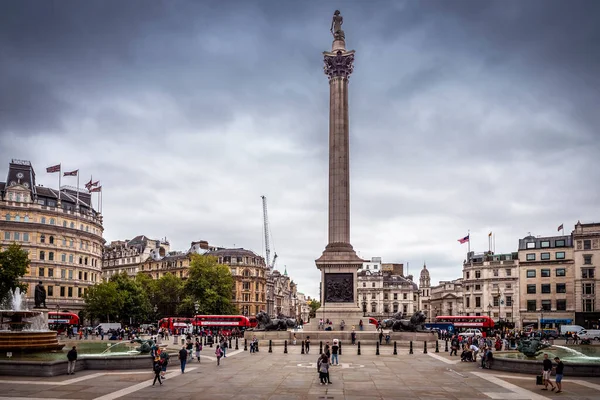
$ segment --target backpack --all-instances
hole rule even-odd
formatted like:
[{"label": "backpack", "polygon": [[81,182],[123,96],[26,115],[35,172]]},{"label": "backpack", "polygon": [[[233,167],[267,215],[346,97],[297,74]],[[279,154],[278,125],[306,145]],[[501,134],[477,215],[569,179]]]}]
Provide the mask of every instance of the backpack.
[{"label": "backpack", "polygon": [[154,372],[158,372],[157,373],[161,371],[161,367],[160,363],[156,362],[153,368]]},{"label": "backpack", "polygon": [[215,354],[217,357],[221,357],[223,353],[223,352],[220,346],[217,346],[216,351],[215,349]]}]

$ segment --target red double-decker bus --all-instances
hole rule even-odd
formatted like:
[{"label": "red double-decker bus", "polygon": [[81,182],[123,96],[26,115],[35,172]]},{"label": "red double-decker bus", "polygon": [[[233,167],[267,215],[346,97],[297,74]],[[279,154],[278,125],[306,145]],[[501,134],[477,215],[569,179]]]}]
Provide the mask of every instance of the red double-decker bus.
[{"label": "red double-decker bus", "polygon": [[171,331],[171,332],[175,332],[175,330],[186,330],[191,327],[192,328],[196,325],[195,318],[177,317],[167,317],[162,319],[158,321],[158,325],[159,329],[165,328]]},{"label": "red double-decker bus", "polygon": [[229,335],[236,328],[240,331],[250,328],[252,326],[249,318],[241,315],[195,315],[196,326],[201,329],[207,329],[213,331],[219,330],[222,334]]},{"label": "red double-decker bus", "polygon": [[453,323],[457,331],[465,329],[474,328],[479,329],[483,332],[494,328],[494,322],[491,317],[485,316],[438,316],[435,318],[437,323]]},{"label": "red double-decker bus", "polygon": [[80,322],[78,315],[70,312],[54,312],[50,311],[48,314],[48,325],[50,330],[57,331],[59,334],[63,332],[70,326],[78,326]]}]

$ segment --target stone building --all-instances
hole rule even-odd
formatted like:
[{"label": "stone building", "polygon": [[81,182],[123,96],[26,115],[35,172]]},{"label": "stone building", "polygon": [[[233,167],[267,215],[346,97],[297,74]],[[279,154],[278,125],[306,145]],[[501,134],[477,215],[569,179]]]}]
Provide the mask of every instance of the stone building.
[{"label": "stone building", "polygon": [[134,277],[140,270],[140,266],[150,258],[157,260],[167,255],[170,251],[170,243],[166,240],[151,239],[143,235],[139,235],[131,239],[113,241],[108,245],[104,247],[102,269],[104,279],[106,280],[115,274],[126,272],[130,277]]},{"label": "stone building", "polygon": [[224,249],[210,250],[205,254],[217,257],[219,263],[228,265],[235,282],[234,292],[232,294],[232,302],[238,309],[242,315],[249,316],[253,316],[261,310],[267,310],[267,277],[269,272],[263,257],[262,257],[251,251],[241,248],[235,248],[233,249]]},{"label": "stone building", "polygon": [[84,305],[83,295],[89,287],[101,281],[102,253],[104,244],[102,218],[100,213],[93,209],[90,194],[68,186],[62,186],[60,190],[37,185],[34,168],[29,161],[17,160],[13,159],[9,165],[6,182],[0,182],[0,247],[4,248],[13,243],[18,243],[29,253],[30,269],[22,279],[28,286],[26,301],[31,308],[34,304],[34,286],[41,280],[47,292],[46,306],[51,309],[58,308],[76,312],[82,309]]},{"label": "stone building", "polygon": [[463,303],[465,315],[477,316],[482,315],[488,315],[497,323],[502,322],[510,326],[520,327],[519,312],[519,267],[518,253],[498,254],[489,251],[484,253],[477,254],[469,252],[463,266],[463,280],[464,298]]},{"label": "stone building", "polygon": [[439,284],[430,288],[430,295],[427,308],[429,312],[427,315],[429,321],[435,321],[435,317],[439,316],[456,315],[464,315],[463,294],[463,279],[459,278],[451,281],[440,281]]},{"label": "stone building", "polygon": [[286,267],[282,275],[277,269],[268,274],[267,283],[267,306],[265,310],[272,318],[282,315],[292,318],[298,318],[296,310],[297,296],[297,286],[288,276]]},{"label": "stone building", "polygon": [[420,274],[419,286],[420,290],[419,303],[419,308],[429,319],[431,315],[430,310],[430,297],[431,283],[430,274],[425,264],[424,264]]},{"label": "stone building", "polygon": [[361,308],[364,315],[372,316],[379,319],[383,318],[387,318],[393,314],[399,312],[406,314],[411,314],[419,309],[419,291],[418,287],[412,280],[412,276],[406,277],[396,273],[402,272],[401,264],[396,264],[396,269],[393,268],[392,264],[388,264],[390,267],[385,270],[362,269],[358,274],[358,304]]},{"label": "stone building", "polygon": [[540,237],[528,236],[519,240],[519,308],[522,328],[531,325],[537,328],[556,328],[560,325],[573,323],[575,318],[575,265],[573,255],[573,244],[571,235],[549,237]]},{"label": "stone building", "polygon": [[296,317],[299,321],[300,319],[304,322],[309,322],[310,306],[308,300],[304,293],[299,292],[297,293],[296,312]]},{"label": "stone building", "polygon": [[600,280],[594,266],[600,263],[600,223],[589,223],[583,224],[578,221],[573,232],[574,253],[575,279],[574,287],[575,295],[575,320],[576,324],[589,328],[599,329],[600,324],[600,296],[595,295],[600,291]]}]

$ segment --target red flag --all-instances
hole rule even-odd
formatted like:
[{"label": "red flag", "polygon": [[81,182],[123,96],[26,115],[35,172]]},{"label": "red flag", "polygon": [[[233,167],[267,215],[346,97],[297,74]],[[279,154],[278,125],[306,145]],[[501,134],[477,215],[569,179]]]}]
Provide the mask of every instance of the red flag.
[{"label": "red flag", "polygon": [[62,175],[65,176],[77,176],[78,174],[78,170],[73,170],[75,171],[66,172]]},{"label": "red flag", "polygon": [[557,231],[559,231],[563,230],[563,224],[562,224],[558,227]]},{"label": "red flag", "polygon": [[98,187],[90,189],[89,190],[90,193],[95,192],[100,192],[102,188],[102,186],[98,186]]},{"label": "red flag", "polygon": [[57,165],[56,165],[49,167],[46,168],[47,173],[53,173],[60,172],[61,169],[61,165],[59,164]]}]

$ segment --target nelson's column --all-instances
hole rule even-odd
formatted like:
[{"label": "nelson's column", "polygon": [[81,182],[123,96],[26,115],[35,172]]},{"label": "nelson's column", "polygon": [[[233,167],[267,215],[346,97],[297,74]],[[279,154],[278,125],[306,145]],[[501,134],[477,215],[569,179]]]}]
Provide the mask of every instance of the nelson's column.
[{"label": "nelson's column", "polygon": [[346,50],[344,32],[341,27],[344,20],[339,11],[335,11],[330,29],[334,38],[331,51],[324,52],[324,72],[328,76],[330,89],[329,148],[329,188],[328,243],[322,255],[316,261],[316,266],[321,272],[321,308],[317,310],[316,319],[324,318],[333,322],[337,330],[342,319],[348,326],[357,325],[363,313],[358,306],[357,291],[357,271],[364,261],[357,256],[350,242],[350,230],[349,199],[350,195],[349,168],[349,126],[348,103],[348,79],[353,70],[354,50]]}]

